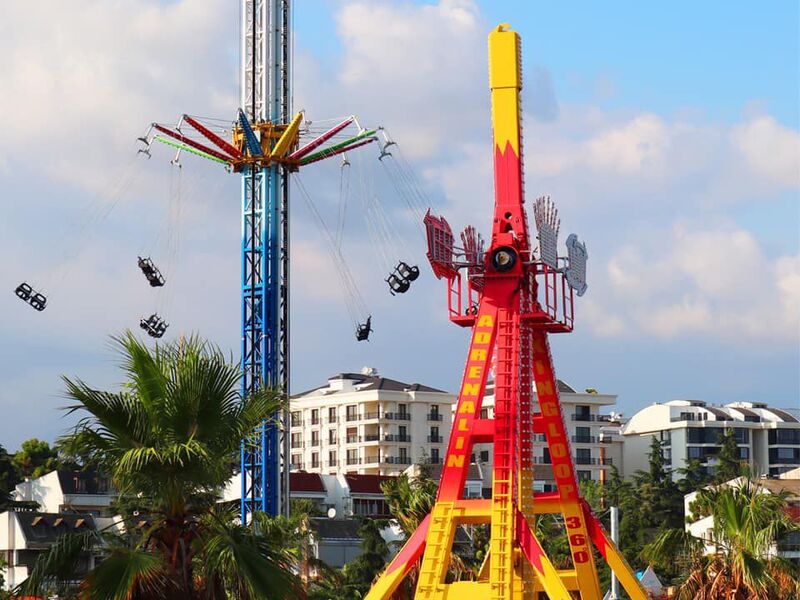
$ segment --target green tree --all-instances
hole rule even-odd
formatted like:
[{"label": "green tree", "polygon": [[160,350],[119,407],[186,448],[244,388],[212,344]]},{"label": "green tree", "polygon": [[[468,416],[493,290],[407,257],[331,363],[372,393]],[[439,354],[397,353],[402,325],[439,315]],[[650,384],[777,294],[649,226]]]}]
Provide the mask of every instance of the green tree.
[{"label": "green tree", "polygon": [[16,485],[21,481],[16,466],[14,465],[13,458],[1,444],[0,447],[0,507],[6,505],[11,499]]},{"label": "green tree", "polygon": [[120,494],[129,499],[128,509],[138,508],[141,515],[133,523],[145,521],[146,527],[128,526],[125,536],[92,532],[80,536],[64,535],[36,564],[31,575],[18,592],[35,596],[47,582],[67,577],[83,552],[101,543],[106,557],[81,583],[88,597],[100,599],[242,599],[296,597],[297,581],[288,568],[292,558],[275,522],[256,514],[256,527],[238,525],[234,511],[215,504],[230,476],[230,462],[239,450],[240,440],[251,434],[254,428],[282,407],[279,395],[265,389],[245,398],[240,397],[240,369],[212,345],[194,337],[175,343],[158,344],[151,350],[129,333],[115,340],[127,380],[119,391],[98,391],[82,381],[64,378],[68,395],[75,403],[67,409],[83,416],[73,431],[62,439],[65,448],[74,455],[83,456],[111,477]]},{"label": "green tree", "polygon": [[663,531],[655,540],[644,548],[642,557],[665,569],[678,565],[680,572],[679,600],[709,600],[721,598],[728,600],[766,600],[777,598],[788,600],[800,598],[800,573],[797,566],[770,555],[771,549],[781,537],[800,528],[788,515],[788,497],[787,493],[773,494],[768,492],[756,481],[746,478],[736,486],[720,486],[701,490],[695,505],[700,514],[712,516],[714,520],[713,533],[714,552],[706,554],[705,541],[691,536],[682,527]]},{"label": "green tree", "polygon": [[738,477],[743,474],[742,462],[738,445],[733,428],[729,428],[720,436],[718,443],[722,446],[717,456],[717,465],[714,480],[717,483],[722,483]]},{"label": "green tree", "polygon": [[19,474],[20,478],[38,478],[58,468],[58,453],[56,449],[51,447],[49,443],[36,438],[32,438],[23,442],[20,448],[14,455],[12,460]]},{"label": "green tree", "polygon": [[368,592],[374,580],[384,567],[389,548],[380,533],[383,523],[377,520],[365,519],[358,531],[361,541],[362,553],[355,559],[346,565],[343,571],[345,587],[353,593],[355,598],[361,598]]}]

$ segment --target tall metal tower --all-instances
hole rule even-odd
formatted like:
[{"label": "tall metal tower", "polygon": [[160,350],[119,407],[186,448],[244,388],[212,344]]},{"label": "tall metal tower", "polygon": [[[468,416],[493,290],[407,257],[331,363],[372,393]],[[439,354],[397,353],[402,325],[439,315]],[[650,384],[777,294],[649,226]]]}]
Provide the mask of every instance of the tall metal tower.
[{"label": "tall metal tower", "polygon": [[[243,396],[264,385],[277,389],[289,397],[289,224],[288,218],[289,180],[287,166],[278,161],[269,164],[253,163],[242,168],[242,346]],[[290,0],[241,0],[241,27],[240,104],[253,128],[263,134],[272,131],[268,126],[288,123],[291,115],[290,64]],[[241,456],[242,478],[241,516],[245,522],[252,511],[263,511],[272,515],[278,514],[282,504],[288,512],[288,467],[282,478],[280,468],[282,451],[288,465],[288,435],[281,449],[279,425],[275,421],[262,425],[252,437],[243,441]]]}]

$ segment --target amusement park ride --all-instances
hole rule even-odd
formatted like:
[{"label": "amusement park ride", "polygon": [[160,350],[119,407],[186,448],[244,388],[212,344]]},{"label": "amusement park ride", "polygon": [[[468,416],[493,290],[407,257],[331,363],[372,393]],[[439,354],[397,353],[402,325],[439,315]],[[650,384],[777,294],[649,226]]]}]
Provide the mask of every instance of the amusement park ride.
[{"label": "amusement park ride", "polygon": [[[473,330],[435,506],[374,584],[367,600],[389,599],[413,570],[417,575],[415,599],[530,600],[542,592],[552,599],[600,600],[602,596],[595,561],[595,550],[608,563],[632,600],[647,598],[633,572],[580,495],[548,342],[549,334],[573,331],[574,297],[586,292],[586,248],[573,233],[566,239],[567,257],[558,257],[558,213],[548,197],[532,203],[538,236],[530,232],[524,204],[520,91],[522,87],[520,37],[502,24],[489,34],[489,74],[492,110],[495,197],[491,238],[487,248],[472,226],[463,230],[460,249],[447,221],[428,212],[424,218],[430,263],[437,278],[446,279],[450,321]],[[291,115],[290,0],[241,0],[241,105],[236,120],[213,120],[183,115],[176,126],[155,123],[140,140],[147,157],[154,141],[206,158],[242,175],[241,315],[243,395],[267,385],[289,395],[289,176],[303,167],[378,141],[382,164],[394,142],[360,126],[353,115],[315,132],[302,112]],[[256,510],[273,515],[288,511],[288,435],[281,436],[281,422],[288,423],[286,412],[265,423],[241,444],[242,521],[247,524]],[[448,571],[455,532],[460,525],[490,525],[489,553],[475,581],[450,581]],[[546,513],[562,516],[573,567],[556,570],[535,534],[535,520]],[[465,498],[465,483],[473,445],[492,442],[494,449],[492,495],[487,499]],[[544,436],[550,453],[556,492],[534,492],[534,457],[531,446],[535,435]],[[386,280],[392,294],[405,293],[420,270],[401,260]],[[48,298],[24,281],[14,293],[37,311],[45,310]],[[166,280],[151,259],[139,257],[138,266],[152,287],[163,287]],[[168,325],[156,312],[140,323],[152,337],[162,337]],[[494,414],[484,419],[481,411],[490,372],[494,380]],[[373,327],[370,316],[355,330],[358,341],[367,340]]]},{"label": "amusement park ride", "polygon": [[[436,502],[432,510],[381,575],[366,598],[370,600],[389,599],[420,558],[415,599],[460,598],[502,600],[534,598],[542,591],[551,599],[569,600],[573,591],[583,600],[602,599],[593,548],[607,561],[632,599],[643,600],[647,597],[629,567],[579,492],[548,342],[548,333],[570,332],[573,325],[573,295],[585,292],[586,249],[572,234],[567,241],[568,258],[560,263],[557,254],[558,216],[550,200],[542,197],[533,205],[540,240],[537,249],[528,227],[523,198],[523,184],[520,91],[522,87],[519,35],[502,24],[489,35],[489,66],[494,144],[495,197],[491,241],[486,252],[470,227],[462,235],[463,249],[455,250],[453,233],[445,219],[427,214],[428,256],[435,275],[448,280],[448,304],[451,321],[473,330]],[[476,581],[447,581],[453,538],[459,525],[490,524],[489,552]],[[556,570],[533,531],[534,521],[540,514],[562,514],[573,565],[572,569]],[[494,443],[492,498],[466,499],[464,488],[472,450],[475,443]],[[533,435],[543,435],[550,451],[556,492],[534,493]],[[480,417],[487,379],[494,370],[494,418]]]}]

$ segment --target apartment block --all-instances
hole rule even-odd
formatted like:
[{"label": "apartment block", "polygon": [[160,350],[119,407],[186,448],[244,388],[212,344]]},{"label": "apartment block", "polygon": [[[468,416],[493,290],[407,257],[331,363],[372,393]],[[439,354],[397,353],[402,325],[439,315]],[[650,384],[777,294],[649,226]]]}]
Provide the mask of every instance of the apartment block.
[{"label": "apartment block", "polygon": [[440,463],[443,458],[451,427],[451,408],[456,399],[451,393],[417,383],[406,383],[380,376],[375,369],[366,369],[361,373],[341,373],[329,378],[327,384],[291,397],[290,455],[291,469],[324,474],[348,473],[382,475],[398,475],[412,464],[423,462]]},{"label": "apartment block", "polygon": [[708,472],[713,473],[720,448],[720,438],[727,429],[733,429],[739,448],[740,458],[756,474],[774,477],[800,466],[800,418],[790,410],[771,407],[765,403],[751,402],[738,402],[717,406],[696,400],[674,400],[664,403],[656,403],[641,410],[631,417],[622,430],[625,443],[625,476],[631,476],[638,470],[647,468],[647,455],[653,436],[662,442],[664,456],[676,479],[680,477],[678,470],[685,467],[692,460],[697,460]]}]

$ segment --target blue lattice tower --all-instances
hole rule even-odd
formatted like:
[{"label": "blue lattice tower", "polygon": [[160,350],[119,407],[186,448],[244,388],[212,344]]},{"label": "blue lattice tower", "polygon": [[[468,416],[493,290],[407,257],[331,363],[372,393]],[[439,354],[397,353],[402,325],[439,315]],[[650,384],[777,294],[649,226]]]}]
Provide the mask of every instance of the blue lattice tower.
[{"label": "blue lattice tower", "polygon": [[[254,164],[242,170],[242,343],[243,395],[249,394],[263,384],[289,394],[288,301],[289,256],[288,251],[288,173],[285,165],[273,162],[265,166]],[[287,123],[290,115],[289,64],[289,0],[241,0],[241,104],[249,121],[256,127],[265,123]],[[280,429],[278,420],[263,424],[253,436],[243,441],[241,455],[242,477],[241,516],[246,523],[254,510],[274,515],[280,512],[282,503],[288,511],[288,468],[282,486]]]}]

